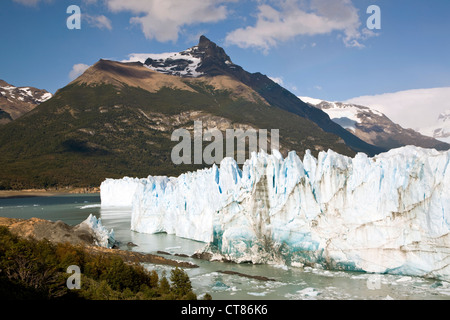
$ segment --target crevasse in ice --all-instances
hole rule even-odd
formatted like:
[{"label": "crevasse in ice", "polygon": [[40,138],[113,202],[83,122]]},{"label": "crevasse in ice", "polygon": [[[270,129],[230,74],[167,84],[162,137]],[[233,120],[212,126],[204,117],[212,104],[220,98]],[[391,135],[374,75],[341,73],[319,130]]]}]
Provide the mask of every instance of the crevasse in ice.
[{"label": "crevasse in ice", "polygon": [[[106,200],[124,195],[122,200],[132,206],[131,229],[143,233],[163,232],[208,243],[204,250],[219,258],[240,262],[267,263],[283,263],[289,265],[319,264],[328,268],[383,273],[392,273],[427,276],[450,279],[450,153],[408,146],[390,151],[371,158],[361,153],[352,158],[340,155],[332,151],[321,152],[316,159],[307,151],[302,161],[293,151],[284,159],[276,150],[270,155],[263,152],[253,154],[240,170],[234,159],[226,158],[217,166],[195,172],[188,172],[176,178],[150,176],[144,179],[124,180],[107,180],[102,185],[102,205],[111,205]],[[104,189],[115,197],[103,196]],[[131,188],[133,192],[131,199],[129,195]]]}]

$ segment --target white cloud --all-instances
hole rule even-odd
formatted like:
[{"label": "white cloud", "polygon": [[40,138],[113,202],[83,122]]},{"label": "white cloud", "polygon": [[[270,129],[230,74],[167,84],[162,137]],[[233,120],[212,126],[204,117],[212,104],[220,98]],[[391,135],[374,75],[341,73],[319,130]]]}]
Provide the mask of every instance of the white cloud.
[{"label": "white cloud", "polygon": [[36,6],[37,4],[40,0],[13,0],[14,2],[22,4],[28,6]]},{"label": "white cloud", "polygon": [[338,32],[345,45],[351,47],[364,47],[359,41],[372,35],[369,32],[360,32],[361,23],[358,15],[358,11],[352,4],[351,0],[312,0],[308,2],[300,0],[284,0],[277,3],[277,8],[267,4],[259,4],[258,9],[257,20],[255,25],[237,29],[229,33],[226,38],[227,44],[235,44],[242,48],[256,47],[267,52],[270,48],[275,47],[278,43],[287,41],[301,35],[309,36],[329,34],[335,31]]},{"label": "white cloud", "polygon": [[228,11],[226,7],[222,4],[231,0],[192,0],[188,1],[172,0],[148,0],[144,1],[138,0],[105,0],[109,9],[114,12],[119,12],[128,11],[135,15],[130,20],[131,23],[140,26],[147,39],[155,39],[161,42],[176,41],[183,26],[191,25],[201,23],[211,23],[221,21],[227,17]]},{"label": "white cloud", "polygon": [[438,118],[439,114],[450,108],[450,87],[441,87],[443,88],[420,89],[409,90],[370,96],[363,96],[350,99],[345,102],[363,105],[373,108],[383,113],[395,122],[406,128],[420,129],[434,124]]},{"label": "white cloud", "polygon": [[82,16],[87,22],[90,26],[95,27],[101,29],[105,29],[112,30],[112,24],[111,22],[106,16],[102,15],[94,16],[87,14],[83,14]]},{"label": "white cloud", "polygon": [[75,64],[69,74],[69,78],[72,80],[76,79],[78,77],[86,71],[90,66],[81,63],[79,64]]},{"label": "white cloud", "polygon": [[54,1],[52,0],[13,0],[14,2],[27,6],[37,6],[38,3],[42,1],[48,3]]},{"label": "white cloud", "polygon": [[161,53],[157,54],[151,53],[133,53],[128,55],[128,59],[122,60],[121,62],[127,63],[132,62],[138,62],[145,63],[146,60],[151,57],[151,58],[156,60],[161,59],[165,59],[178,53],[179,52],[168,52],[166,53]]},{"label": "white cloud", "polygon": [[284,85],[283,78],[281,77],[269,77],[270,79],[281,86],[283,86]]},{"label": "white cloud", "polygon": [[131,62],[139,62],[144,63],[148,58],[151,54],[135,53],[133,53],[128,55],[128,59],[127,59],[120,61],[126,63]]}]

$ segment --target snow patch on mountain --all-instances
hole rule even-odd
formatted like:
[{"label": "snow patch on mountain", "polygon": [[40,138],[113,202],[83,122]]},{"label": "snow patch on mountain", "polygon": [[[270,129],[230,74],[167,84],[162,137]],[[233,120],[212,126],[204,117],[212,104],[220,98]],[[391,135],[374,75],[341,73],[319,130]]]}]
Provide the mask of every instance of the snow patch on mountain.
[{"label": "snow patch on mountain", "polygon": [[347,130],[356,131],[356,124],[361,124],[363,120],[367,118],[371,114],[374,116],[385,116],[376,110],[367,107],[339,102],[333,102],[307,97],[298,97],[303,101],[316,107],[319,108],[325,112],[330,116],[331,120],[340,125]]},{"label": "snow patch on mountain", "polygon": [[314,98],[303,96],[299,96],[298,98],[302,100],[304,102],[315,106],[316,105],[317,105],[324,101],[324,100]]},{"label": "snow patch on mountain", "polygon": [[8,85],[6,86],[0,86],[0,93],[8,98],[17,99],[21,101],[25,101],[26,100],[37,104],[42,103],[50,99],[53,95],[48,92],[44,92],[41,90],[37,90],[33,88],[29,87],[17,87]]},{"label": "snow patch on mountain", "polygon": [[33,109],[38,105],[50,99],[53,95],[45,90],[33,88],[34,87],[16,87],[0,79],[0,125],[2,125],[12,121],[20,117]]},{"label": "snow patch on mountain", "polygon": [[[185,51],[179,53],[175,53],[165,54],[149,55],[148,59],[144,62],[145,66],[152,70],[162,73],[174,75],[179,76],[198,77],[204,74],[201,72],[197,72],[197,68],[201,65],[202,61],[200,57],[196,57],[191,54],[192,48]],[[184,64],[179,62],[184,61]],[[181,63],[182,67],[179,67]]]},{"label": "snow patch on mountain", "polygon": [[200,57],[193,54],[198,47],[193,47],[181,52],[173,52],[154,54],[131,54],[126,62],[140,62],[150,69],[160,73],[188,77],[192,77],[196,78],[204,74],[196,69],[201,65],[202,61]]},{"label": "snow patch on mountain", "polygon": [[[405,129],[392,121],[384,114],[372,108],[355,104],[338,102],[333,102],[306,97],[299,97],[300,99],[314,107],[320,109],[328,114],[332,121],[333,121],[354,134],[365,142],[387,149],[397,148],[407,145],[413,145],[428,148],[435,148],[438,150],[448,150],[450,146],[441,142],[450,142],[445,140],[446,136],[450,141],[450,130],[445,130],[445,114],[440,115],[440,122],[435,126],[424,131],[419,132],[411,129]],[[447,121],[447,126],[449,125],[450,121]],[[442,141],[435,140],[439,138]]]},{"label": "snow patch on mountain", "polygon": [[359,116],[361,112],[368,112],[378,116],[384,116],[384,114],[374,109],[367,107],[359,105],[340,102],[334,102],[323,100],[307,97],[299,97],[301,100],[314,106],[322,105],[321,109],[329,115],[331,119],[336,119],[346,117],[356,122],[360,122],[360,116]]}]

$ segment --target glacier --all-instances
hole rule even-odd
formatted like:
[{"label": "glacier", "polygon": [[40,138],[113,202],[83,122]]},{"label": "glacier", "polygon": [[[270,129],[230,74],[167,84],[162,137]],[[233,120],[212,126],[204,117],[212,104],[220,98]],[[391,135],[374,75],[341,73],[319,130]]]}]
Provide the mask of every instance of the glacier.
[{"label": "glacier", "polygon": [[97,219],[94,215],[90,214],[85,220],[75,227],[75,230],[85,230],[92,235],[95,245],[107,248],[112,248],[116,243],[115,235],[114,230],[108,230],[102,223],[101,219]]},{"label": "glacier", "polygon": [[100,184],[100,190],[101,206],[112,207],[131,207],[134,194],[139,183],[140,179],[127,177],[122,178],[124,179],[107,179]]},{"label": "glacier", "polygon": [[330,151],[320,152],[317,159],[307,150],[302,161],[295,152],[290,152],[285,159],[278,151],[254,153],[241,169],[232,158],[224,158],[219,165],[174,177],[151,176],[141,179],[126,178],[117,180],[108,179],[102,185],[102,207],[116,204],[131,206],[131,230],[143,233],[166,233],[207,243],[202,252],[211,253],[214,259],[238,262],[285,264],[291,266],[322,266],[330,269],[412,275],[450,280],[450,151],[445,152],[408,146],[384,153],[371,158],[360,152],[353,159]]}]

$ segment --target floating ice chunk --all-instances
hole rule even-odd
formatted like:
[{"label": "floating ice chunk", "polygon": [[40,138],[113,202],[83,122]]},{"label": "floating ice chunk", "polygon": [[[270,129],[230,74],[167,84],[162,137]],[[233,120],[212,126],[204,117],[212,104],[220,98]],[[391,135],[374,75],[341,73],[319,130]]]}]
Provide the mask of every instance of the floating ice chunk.
[{"label": "floating ice chunk", "polygon": [[86,228],[91,231],[92,236],[93,234],[95,244],[102,247],[108,248],[112,248],[116,242],[113,230],[109,231],[107,228],[102,225],[101,219],[97,219],[94,215],[90,214],[89,217],[78,225],[77,228]]},{"label": "floating ice chunk", "polygon": [[303,296],[314,297],[320,294],[321,293],[314,288],[309,287],[302,290],[296,292]]}]

